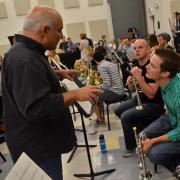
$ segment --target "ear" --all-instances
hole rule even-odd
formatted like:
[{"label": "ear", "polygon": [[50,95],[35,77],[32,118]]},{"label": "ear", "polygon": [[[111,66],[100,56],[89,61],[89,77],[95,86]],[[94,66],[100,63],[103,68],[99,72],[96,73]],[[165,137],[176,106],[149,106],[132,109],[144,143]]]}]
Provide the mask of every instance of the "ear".
[{"label": "ear", "polygon": [[42,28],[42,33],[45,35],[47,35],[50,29],[50,27],[46,25],[45,24]]},{"label": "ear", "polygon": [[164,72],[163,73],[162,71],[161,76],[166,78],[170,76],[170,72],[168,71]]}]

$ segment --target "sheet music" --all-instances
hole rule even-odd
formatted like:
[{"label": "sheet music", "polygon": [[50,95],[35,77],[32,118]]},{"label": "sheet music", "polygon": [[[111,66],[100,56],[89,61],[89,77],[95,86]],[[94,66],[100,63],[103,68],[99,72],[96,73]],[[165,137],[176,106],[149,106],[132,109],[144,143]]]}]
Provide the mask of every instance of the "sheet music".
[{"label": "sheet music", "polygon": [[5,179],[6,180],[52,180],[48,175],[29,158],[25,153],[22,153],[22,154],[16,163],[13,167],[8,175]]},{"label": "sheet music", "polygon": [[[92,108],[93,104],[92,103],[88,101],[85,101],[81,102],[79,101],[77,102],[86,113],[90,115],[92,112]],[[64,79],[62,82],[65,87],[68,91],[78,89],[79,88],[77,84],[73,81],[67,80],[69,79]]]}]

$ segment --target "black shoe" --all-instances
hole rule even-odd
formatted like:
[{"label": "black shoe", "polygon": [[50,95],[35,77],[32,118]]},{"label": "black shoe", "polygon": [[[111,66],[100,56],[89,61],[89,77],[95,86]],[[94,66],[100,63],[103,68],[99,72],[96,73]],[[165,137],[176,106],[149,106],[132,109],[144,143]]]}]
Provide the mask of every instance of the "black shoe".
[{"label": "black shoe", "polygon": [[127,158],[128,157],[132,157],[134,155],[135,149],[129,150],[127,149],[123,151],[122,156],[123,157]]}]

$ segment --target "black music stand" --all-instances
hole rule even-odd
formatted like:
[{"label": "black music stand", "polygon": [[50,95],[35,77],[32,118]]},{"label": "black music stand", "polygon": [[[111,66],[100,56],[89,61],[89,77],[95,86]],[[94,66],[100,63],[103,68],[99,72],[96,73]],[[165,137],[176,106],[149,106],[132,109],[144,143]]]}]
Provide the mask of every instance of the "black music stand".
[{"label": "black music stand", "polygon": [[[77,142],[73,149],[67,161],[67,163],[71,163],[69,162],[71,161],[73,157],[75,152],[76,152],[77,148],[82,148],[83,146],[83,148],[87,146],[86,144],[84,145],[78,145]],[[73,79],[74,81],[78,86],[79,87],[84,87],[84,85],[80,82],[78,78],[74,77]],[[74,103],[72,106],[73,112],[70,114],[73,114],[74,118],[75,122],[76,121],[76,117],[75,114],[78,113],[80,114],[79,110],[77,113],[74,108]],[[84,132],[83,129],[75,129],[75,131]],[[88,147],[93,148],[91,147],[95,147],[98,145],[88,145]]]},{"label": "black music stand", "polygon": [[79,111],[81,116],[82,125],[85,142],[85,145],[88,158],[89,167],[90,169],[90,173],[82,174],[74,174],[75,177],[89,177],[92,179],[90,180],[94,180],[94,177],[105,174],[108,174],[113,172],[117,169],[111,169],[103,171],[98,172],[94,172],[93,170],[91,158],[90,153],[89,146],[87,138],[86,130],[84,122],[84,120],[83,116],[87,118],[91,116],[91,114],[87,114],[81,107],[78,103],[75,103],[75,104]]}]

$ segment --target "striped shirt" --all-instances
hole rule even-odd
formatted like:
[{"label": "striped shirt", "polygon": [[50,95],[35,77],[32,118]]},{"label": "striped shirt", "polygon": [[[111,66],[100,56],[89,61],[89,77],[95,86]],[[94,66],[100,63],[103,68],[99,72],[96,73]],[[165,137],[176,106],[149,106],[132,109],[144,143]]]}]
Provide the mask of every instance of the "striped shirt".
[{"label": "striped shirt", "polygon": [[168,133],[168,136],[171,141],[179,141],[180,139],[180,73],[179,73],[172,79],[171,79],[167,86],[163,88],[161,88],[162,96],[165,103],[166,104],[169,116],[169,120],[172,127],[176,127]]},{"label": "striped shirt", "polygon": [[103,83],[99,85],[101,89],[105,90],[109,90],[121,95],[125,93],[124,90],[124,88],[122,78],[120,75],[122,73],[118,72],[118,68],[116,64],[113,63],[106,60],[102,60],[98,66],[98,70],[103,81]]}]

